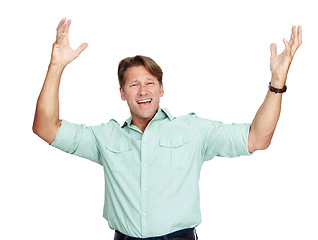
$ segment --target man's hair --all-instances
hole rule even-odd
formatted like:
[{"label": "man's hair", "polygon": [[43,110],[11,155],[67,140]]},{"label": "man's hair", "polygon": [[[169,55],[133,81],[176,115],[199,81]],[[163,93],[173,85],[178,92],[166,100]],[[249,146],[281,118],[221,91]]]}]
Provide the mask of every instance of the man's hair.
[{"label": "man's hair", "polygon": [[143,66],[154,76],[156,77],[158,81],[160,86],[162,85],[162,78],[163,74],[162,70],[158,64],[155,61],[148,57],[139,55],[134,56],[136,57],[128,57],[120,61],[118,68],[118,75],[119,83],[121,88],[124,89],[125,83],[126,81],[125,74],[128,68],[132,67]]}]

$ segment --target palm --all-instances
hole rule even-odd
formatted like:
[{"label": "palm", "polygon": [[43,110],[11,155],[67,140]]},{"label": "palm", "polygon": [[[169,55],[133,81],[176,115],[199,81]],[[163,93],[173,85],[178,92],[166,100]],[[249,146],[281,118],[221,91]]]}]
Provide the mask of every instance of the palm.
[{"label": "palm", "polygon": [[87,43],[84,43],[79,46],[76,50],[74,50],[70,47],[69,40],[69,29],[71,22],[69,19],[66,23],[66,19],[62,19],[57,28],[57,32],[56,41],[53,46],[51,63],[54,64],[58,65],[65,66],[71,62],[80,55],[81,52],[88,46]]},{"label": "palm", "polygon": [[285,75],[286,75],[288,71],[290,64],[292,60],[292,57],[287,54],[286,48],[280,55],[272,56],[270,60],[270,68],[271,72],[275,75],[280,75],[278,74]]}]

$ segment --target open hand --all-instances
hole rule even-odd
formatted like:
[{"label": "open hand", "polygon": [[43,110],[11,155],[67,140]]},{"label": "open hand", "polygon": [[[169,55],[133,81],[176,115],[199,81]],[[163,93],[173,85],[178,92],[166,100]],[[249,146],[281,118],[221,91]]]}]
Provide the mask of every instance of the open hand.
[{"label": "open hand", "polygon": [[275,43],[272,43],[270,47],[271,54],[270,65],[270,69],[272,73],[272,78],[271,85],[274,87],[279,88],[283,88],[286,82],[288,70],[297,49],[298,49],[302,42],[302,30],[301,26],[295,27],[297,26],[293,26],[291,36],[289,42],[284,38],[283,40],[285,47],[284,51],[279,55],[277,55],[277,47]]},{"label": "open hand", "polygon": [[70,47],[69,40],[69,29],[71,22],[70,18],[67,22],[65,18],[63,18],[60,22],[57,28],[57,32],[55,44],[54,42],[53,47],[51,59],[51,64],[54,65],[59,66],[63,68],[79,56],[84,50],[88,45],[87,43],[84,43],[79,46],[76,50],[74,50]]}]

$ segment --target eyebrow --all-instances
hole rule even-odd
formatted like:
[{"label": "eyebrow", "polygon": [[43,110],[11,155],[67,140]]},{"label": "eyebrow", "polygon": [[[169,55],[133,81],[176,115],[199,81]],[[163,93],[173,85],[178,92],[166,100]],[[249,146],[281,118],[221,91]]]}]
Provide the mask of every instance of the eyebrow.
[{"label": "eyebrow", "polygon": [[[155,79],[153,78],[147,77],[146,80],[155,81]],[[139,79],[136,79],[131,82],[132,83],[134,83],[139,81]]]}]

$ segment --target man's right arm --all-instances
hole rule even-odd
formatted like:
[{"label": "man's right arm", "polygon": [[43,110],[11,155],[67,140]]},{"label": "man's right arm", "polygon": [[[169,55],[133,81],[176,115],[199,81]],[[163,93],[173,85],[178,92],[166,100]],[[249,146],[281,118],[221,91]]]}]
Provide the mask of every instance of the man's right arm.
[{"label": "man's right arm", "polygon": [[45,80],[37,102],[35,115],[33,125],[33,132],[50,144],[54,141],[58,130],[61,125],[61,121],[59,118],[59,100],[58,96],[61,77],[64,69],[67,65],[79,56],[84,49],[88,46],[87,43],[83,43],[75,50],[71,49],[69,42],[69,28],[72,21],[64,19],[62,19],[57,28],[57,34],[55,43],[53,45],[51,60]]}]

